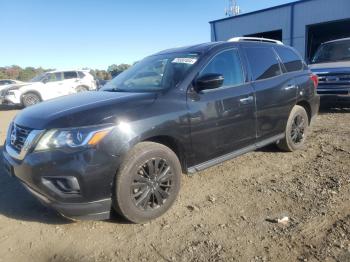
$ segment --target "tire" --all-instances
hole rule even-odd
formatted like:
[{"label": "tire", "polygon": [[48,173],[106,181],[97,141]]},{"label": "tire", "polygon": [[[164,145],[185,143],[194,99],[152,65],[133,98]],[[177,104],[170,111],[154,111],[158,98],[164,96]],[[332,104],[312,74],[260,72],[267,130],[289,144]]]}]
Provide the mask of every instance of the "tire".
[{"label": "tire", "polygon": [[309,125],[309,119],[308,115],[306,111],[302,106],[297,105],[293,107],[293,108],[289,116],[285,132],[285,138],[279,141],[276,145],[282,150],[288,152],[292,152],[300,149],[304,146],[306,138]]},{"label": "tire", "polygon": [[89,91],[88,87],[84,86],[78,86],[75,88],[77,93],[82,92]]},{"label": "tire", "polygon": [[24,107],[28,107],[36,104],[41,102],[41,100],[40,96],[35,93],[29,92],[30,93],[23,94],[22,97],[22,103]]},{"label": "tire", "polygon": [[[180,188],[182,171],[180,163],[175,153],[170,149],[164,145],[152,142],[141,142],[128,152],[116,176],[114,189],[113,204],[114,209],[123,217],[133,223],[145,223],[162,215],[172,206],[176,199]],[[151,169],[158,169],[158,172],[153,173]]]}]

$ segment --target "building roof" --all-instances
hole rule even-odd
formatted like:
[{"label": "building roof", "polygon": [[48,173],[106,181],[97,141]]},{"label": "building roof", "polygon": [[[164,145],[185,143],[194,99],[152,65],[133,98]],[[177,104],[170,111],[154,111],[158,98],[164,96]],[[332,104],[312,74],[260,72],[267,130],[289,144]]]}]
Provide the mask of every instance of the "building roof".
[{"label": "building roof", "polygon": [[255,14],[272,10],[294,5],[300,3],[312,1],[316,1],[314,0],[298,0],[300,1],[296,1],[280,5],[271,7],[269,8],[259,10],[251,12],[239,14],[239,15],[227,17],[220,19],[215,20],[208,22],[212,24],[213,23],[227,20],[250,15]]}]

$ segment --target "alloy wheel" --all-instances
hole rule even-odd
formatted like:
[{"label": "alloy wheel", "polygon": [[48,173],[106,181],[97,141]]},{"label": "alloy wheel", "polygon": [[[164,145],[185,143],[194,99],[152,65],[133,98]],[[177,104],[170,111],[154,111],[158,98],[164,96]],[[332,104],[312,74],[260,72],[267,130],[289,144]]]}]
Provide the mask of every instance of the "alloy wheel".
[{"label": "alloy wheel", "polygon": [[304,138],[305,134],[306,124],[307,124],[304,118],[300,115],[296,115],[293,121],[291,131],[291,138],[294,144],[298,144],[302,142]]},{"label": "alloy wheel", "polygon": [[171,167],[170,167],[165,159],[158,158],[154,158],[149,160],[139,167],[131,185],[131,192],[133,200],[136,206],[143,211],[148,210],[156,209],[162,206],[167,200],[170,195],[173,182],[173,172]]}]

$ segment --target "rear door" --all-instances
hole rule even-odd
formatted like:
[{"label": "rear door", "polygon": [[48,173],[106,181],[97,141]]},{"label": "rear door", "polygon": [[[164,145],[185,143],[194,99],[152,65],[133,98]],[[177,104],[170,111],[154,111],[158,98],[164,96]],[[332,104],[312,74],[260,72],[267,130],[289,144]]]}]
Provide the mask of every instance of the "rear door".
[{"label": "rear door", "polygon": [[200,72],[198,77],[210,73],[220,74],[224,76],[224,83],[222,87],[215,89],[197,92],[191,89],[188,95],[188,103],[190,114],[192,145],[198,164],[241,148],[254,143],[256,134],[255,125],[255,109],[253,89],[250,83],[246,83],[245,75],[242,66],[240,54],[238,49],[234,48],[221,51],[212,56],[204,67]]},{"label": "rear door", "polygon": [[76,71],[67,71],[63,72],[63,78],[62,93],[64,93],[66,95],[76,93],[76,88],[79,84],[80,86],[80,79]]},{"label": "rear door", "polygon": [[297,88],[292,75],[283,73],[284,69],[283,65],[280,62],[276,52],[271,45],[255,45],[244,48],[250,69],[250,77],[256,93],[257,123],[257,136],[259,141],[283,134],[285,129],[286,123],[290,112],[295,103],[296,99]]}]

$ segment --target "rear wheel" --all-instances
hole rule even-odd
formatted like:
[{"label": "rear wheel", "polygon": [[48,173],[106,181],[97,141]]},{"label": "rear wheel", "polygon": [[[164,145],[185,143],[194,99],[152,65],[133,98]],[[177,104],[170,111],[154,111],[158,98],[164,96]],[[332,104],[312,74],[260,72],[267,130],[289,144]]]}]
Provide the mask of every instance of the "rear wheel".
[{"label": "rear wheel", "polygon": [[22,96],[22,102],[24,107],[27,107],[38,103],[42,101],[41,100],[39,96],[37,94],[33,93],[27,93]]},{"label": "rear wheel", "polygon": [[144,223],[163,215],[172,205],[176,199],[179,191],[182,171],[179,160],[174,152],[167,147],[158,143],[148,142],[142,142],[135,146],[126,156],[116,177],[114,197],[113,201],[115,210],[129,221],[136,223]]},{"label": "rear wheel", "polygon": [[277,145],[281,150],[285,151],[290,152],[301,149],[304,145],[306,139],[307,131],[309,125],[309,121],[308,116],[306,110],[302,106],[296,105],[292,110],[288,119],[288,120],[285,132],[285,138],[279,141]]},{"label": "rear wheel", "polygon": [[77,86],[76,89],[77,92],[82,92],[89,91],[89,89],[85,86]]}]

